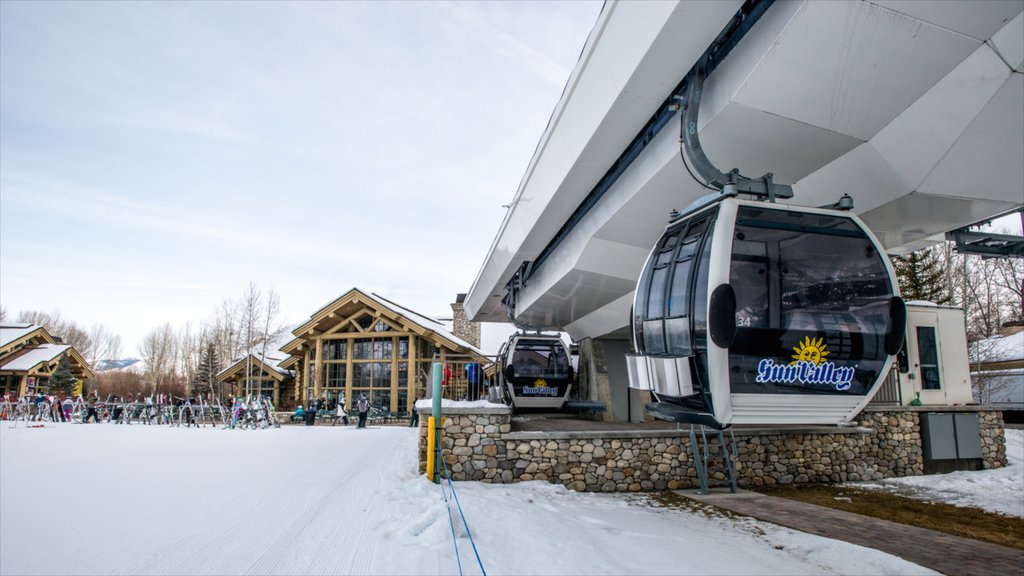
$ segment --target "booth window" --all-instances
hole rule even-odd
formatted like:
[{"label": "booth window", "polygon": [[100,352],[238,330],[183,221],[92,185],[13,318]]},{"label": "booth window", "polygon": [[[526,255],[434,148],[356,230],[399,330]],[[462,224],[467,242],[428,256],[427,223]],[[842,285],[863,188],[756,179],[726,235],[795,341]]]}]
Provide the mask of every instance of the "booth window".
[{"label": "booth window", "polygon": [[929,390],[937,390],[941,388],[938,362],[937,341],[934,327],[917,326],[918,351],[922,382],[922,389]]}]

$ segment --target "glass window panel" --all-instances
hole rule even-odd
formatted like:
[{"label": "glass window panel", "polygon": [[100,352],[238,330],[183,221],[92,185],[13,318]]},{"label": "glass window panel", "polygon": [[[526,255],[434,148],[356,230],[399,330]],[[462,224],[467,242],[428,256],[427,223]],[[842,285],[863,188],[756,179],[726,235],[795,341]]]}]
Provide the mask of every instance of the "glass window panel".
[{"label": "glass window panel", "polygon": [[390,388],[391,382],[391,367],[390,363],[376,362],[372,364],[372,387],[385,387]]},{"label": "glass window panel", "polygon": [[697,280],[693,288],[692,309],[691,317],[693,327],[691,347],[695,349],[706,350],[707,344],[707,323],[708,275],[712,245],[712,234],[714,226],[710,224],[698,262]]},{"label": "glass window panel", "polygon": [[647,354],[663,354],[665,351],[665,344],[663,334],[663,324],[662,320],[643,321],[644,344]]},{"label": "glass window panel", "polygon": [[399,352],[399,357],[404,359],[408,358],[409,348],[408,337],[400,337],[398,342]]},{"label": "glass window panel", "polygon": [[326,365],[326,376],[325,387],[332,388],[341,388],[345,386],[346,370],[346,363],[331,363]]},{"label": "glass window panel", "polygon": [[329,340],[324,342],[323,347],[323,360],[342,360],[346,358],[347,354],[347,342],[344,340]]},{"label": "glass window panel", "polygon": [[392,355],[392,342],[389,338],[388,340],[373,340],[373,359],[390,359]]},{"label": "glass window panel", "polygon": [[367,338],[361,338],[355,340],[353,343],[353,358],[362,360],[363,359],[370,359],[372,354],[372,340]]},{"label": "glass window panel", "polygon": [[[730,279],[737,296],[737,335],[729,351],[731,390],[736,393],[836,393],[862,395],[874,383],[887,357],[884,348],[892,289],[884,260],[861,229],[849,218],[749,207],[740,208],[734,239]],[[789,366],[801,361],[852,371],[852,381],[836,383],[801,379],[781,371],[770,379],[757,382],[760,361],[769,359],[773,366]]]},{"label": "glass window panel", "polygon": [[688,314],[689,310],[690,288],[690,273],[694,260],[689,260],[677,263],[674,270],[669,303],[669,311],[668,316],[682,316]]},{"label": "glass window panel", "polygon": [[372,408],[384,412],[390,412],[390,406],[391,390],[384,390],[374,389],[369,392],[368,396]]},{"label": "glass window panel", "polygon": [[370,363],[353,363],[353,387],[371,387],[371,382],[372,368]]},{"label": "glass window panel", "polygon": [[922,388],[928,390],[936,390],[941,389],[936,335],[934,327],[919,326],[916,330],[917,334],[919,359],[922,381]]},{"label": "glass window panel", "polygon": [[517,344],[513,353],[512,363],[516,377],[544,378],[551,379],[567,379],[569,375],[569,360],[565,348],[559,342],[548,340],[534,340],[520,339]]},{"label": "glass window panel", "polygon": [[379,320],[374,327],[374,332],[385,332],[391,330],[390,326],[382,320]]},{"label": "glass window panel", "polygon": [[647,318],[660,318],[664,317],[664,301],[665,285],[668,275],[668,268],[658,268],[653,271],[648,300],[647,305]]},{"label": "glass window panel", "polygon": [[690,333],[689,318],[685,317],[672,318],[665,321],[665,327],[667,335],[668,353],[673,355],[682,356],[690,356],[693,352],[691,345]]}]

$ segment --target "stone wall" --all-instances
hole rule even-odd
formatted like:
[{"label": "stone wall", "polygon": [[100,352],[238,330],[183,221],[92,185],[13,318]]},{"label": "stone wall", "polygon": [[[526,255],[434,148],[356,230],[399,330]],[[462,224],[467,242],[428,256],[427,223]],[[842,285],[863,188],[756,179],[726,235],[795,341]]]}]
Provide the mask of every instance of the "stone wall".
[{"label": "stone wall", "polygon": [[[691,456],[689,433],[672,430],[625,430],[594,432],[512,432],[508,408],[468,409],[446,409],[441,443],[453,479],[500,483],[541,480],[562,484],[577,491],[621,492],[687,488],[699,485]],[[787,428],[784,432],[777,430],[735,430],[738,483],[743,486],[871,480],[923,474],[924,462],[918,414],[919,410],[865,410],[856,426],[844,428],[826,427]],[[982,410],[979,414],[985,469],[1006,465],[1001,413]],[[420,419],[420,471],[425,472],[426,446],[426,423],[429,410]],[[726,476],[712,457],[711,476],[722,481]],[[717,442],[712,443],[712,455],[717,449]]]}]

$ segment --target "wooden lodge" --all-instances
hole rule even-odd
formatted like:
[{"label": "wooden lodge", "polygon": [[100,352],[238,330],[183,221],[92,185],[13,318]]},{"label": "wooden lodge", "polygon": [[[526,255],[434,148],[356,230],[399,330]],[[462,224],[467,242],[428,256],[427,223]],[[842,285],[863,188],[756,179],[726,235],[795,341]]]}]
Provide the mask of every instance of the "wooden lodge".
[{"label": "wooden lodge", "polygon": [[[412,403],[425,396],[432,360],[488,363],[487,359],[477,346],[451,333],[443,324],[375,294],[354,288],[314,313],[307,321],[292,331],[294,338],[280,349],[285,358],[275,369],[294,373],[294,381],[282,380],[275,383],[281,407],[287,409],[320,398],[332,403],[343,397],[347,408],[351,409],[354,398],[365,393],[373,406],[398,414],[409,413]],[[271,379],[276,380],[272,372],[267,372]]]},{"label": "wooden lodge", "polygon": [[56,369],[61,357],[67,353],[70,361],[72,372],[79,381],[90,380],[94,375],[90,366],[73,346],[61,343],[42,326],[24,323],[0,324],[0,395],[10,395],[19,397],[27,394],[39,392],[49,393],[49,378]]}]

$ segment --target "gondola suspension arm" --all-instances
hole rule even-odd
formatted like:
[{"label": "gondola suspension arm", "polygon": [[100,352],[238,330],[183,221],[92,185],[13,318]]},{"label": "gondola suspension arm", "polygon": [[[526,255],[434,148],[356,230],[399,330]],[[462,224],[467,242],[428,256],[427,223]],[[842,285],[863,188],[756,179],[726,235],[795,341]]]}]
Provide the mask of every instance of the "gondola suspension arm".
[{"label": "gondola suspension arm", "polygon": [[718,170],[705,154],[701,146],[697,128],[697,123],[709,55],[704,53],[691,73],[685,100],[682,106],[680,139],[685,152],[685,157],[689,158],[698,175],[706,181],[702,184],[718,190],[727,195],[734,195],[741,193],[766,198],[773,203],[776,198],[793,198],[792,186],[773,183],[773,173],[767,173],[759,178],[750,178],[742,175],[737,168],[724,172]]}]

